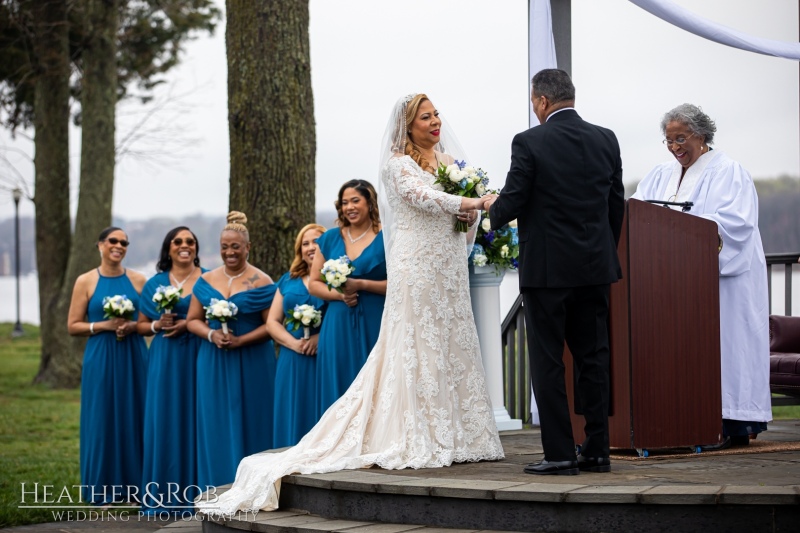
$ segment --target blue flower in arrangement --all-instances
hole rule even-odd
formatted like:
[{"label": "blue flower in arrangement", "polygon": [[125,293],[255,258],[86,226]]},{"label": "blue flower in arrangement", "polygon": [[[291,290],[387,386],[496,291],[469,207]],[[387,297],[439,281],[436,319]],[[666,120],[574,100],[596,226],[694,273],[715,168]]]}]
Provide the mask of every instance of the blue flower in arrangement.
[{"label": "blue flower in arrangement", "polygon": [[466,165],[466,161],[464,160],[458,161],[460,160],[454,160],[454,163],[462,170],[464,169]]},{"label": "blue flower in arrangement", "polygon": [[459,186],[462,188],[466,188],[468,182],[466,178],[464,178],[459,182]]},{"label": "blue flower in arrangement", "polygon": [[482,212],[482,219],[477,227],[476,241],[469,259],[470,263],[477,267],[488,265],[494,265],[498,273],[503,269],[518,269],[519,242],[516,220],[496,230],[491,230],[491,222],[487,212]]}]

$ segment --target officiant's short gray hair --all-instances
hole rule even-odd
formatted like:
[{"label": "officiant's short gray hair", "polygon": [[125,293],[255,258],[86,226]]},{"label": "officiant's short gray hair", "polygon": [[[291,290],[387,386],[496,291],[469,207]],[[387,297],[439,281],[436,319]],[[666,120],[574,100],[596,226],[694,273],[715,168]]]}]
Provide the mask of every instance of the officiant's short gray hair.
[{"label": "officiant's short gray hair", "polygon": [[564,101],[575,100],[575,88],[568,73],[560,69],[544,69],[535,74],[532,80],[533,92],[536,97],[544,96],[553,104]]},{"label": "officiant's short gray hair", "polygon": [[675,121],[684,124],[694,133],[699,136],[703,137],[706,144],[713,144],[713,140],[716,129],[715,122],[697,106],[688,103],[684,103],[665,113],[661,122],[661,128],[662,134],[666,135],[666,128],[669,123]]}]

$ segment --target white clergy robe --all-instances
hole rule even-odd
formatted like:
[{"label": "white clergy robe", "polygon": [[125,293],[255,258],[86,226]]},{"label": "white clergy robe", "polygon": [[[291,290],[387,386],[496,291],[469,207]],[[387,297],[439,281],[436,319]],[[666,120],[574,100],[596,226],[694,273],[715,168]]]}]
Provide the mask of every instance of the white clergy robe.
[{"label": "white clergy robe", "polygon": [[755,422],[767,422],[771,420],[771,397],[769,387],[769,336],[768,319],[769,311],[766,263],[758,225],[758,199],[751,175],[739,164],[717,149],[702,155],[687,171],[679,187],[682,166],[676,161],[661,164],[651,170],[638,186],[633,198],[644,200],[690,201],[695,203],[688,213],[714,221],[717,225],[723,246],[719,256],[720,284],[720,307],[722,416],[726,419]]}]

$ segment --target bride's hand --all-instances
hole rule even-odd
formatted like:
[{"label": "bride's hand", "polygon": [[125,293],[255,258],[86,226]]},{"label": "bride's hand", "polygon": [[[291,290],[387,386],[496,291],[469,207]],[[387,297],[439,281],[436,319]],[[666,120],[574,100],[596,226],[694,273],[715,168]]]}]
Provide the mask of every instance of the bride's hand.
[{"label": "bride's hand", "polygon": [[470,226],[474,224],[478,218],[479,214],[479,210],[470,210],[470,211],[459,213],[457,216],[458,220],[465,222]]}]

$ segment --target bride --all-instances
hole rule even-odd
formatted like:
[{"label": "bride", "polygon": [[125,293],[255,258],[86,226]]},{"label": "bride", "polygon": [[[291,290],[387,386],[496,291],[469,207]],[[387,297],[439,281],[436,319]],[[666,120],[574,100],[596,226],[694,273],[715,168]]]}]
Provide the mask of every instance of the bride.
[{"label": "bride", "polygon": [[435,170],[439,163],[451,164],[458,147],[430,100],[422,93],[402,97],[394,107],[384,139],[381,161],[380,201],[387,260],[388,286],[379,338],[358,376],[345,394],[328,409],[314,428],[294,447],[280,453],[263,452],[242,459],[232,488],[223,494],[196,501],[198,509],[210,514],[226,515],[238,511],[278,509],[281,477],[294,473],[310,474],[379,466],[386,469],[443,467],[453,463],[500,459],[504,457],[486,387],[484,371],[470,301],[467,262],[467,241],[472,236],[452,230],[455,215],[473,225],[483,201],[446,194],[433,186]]}]

